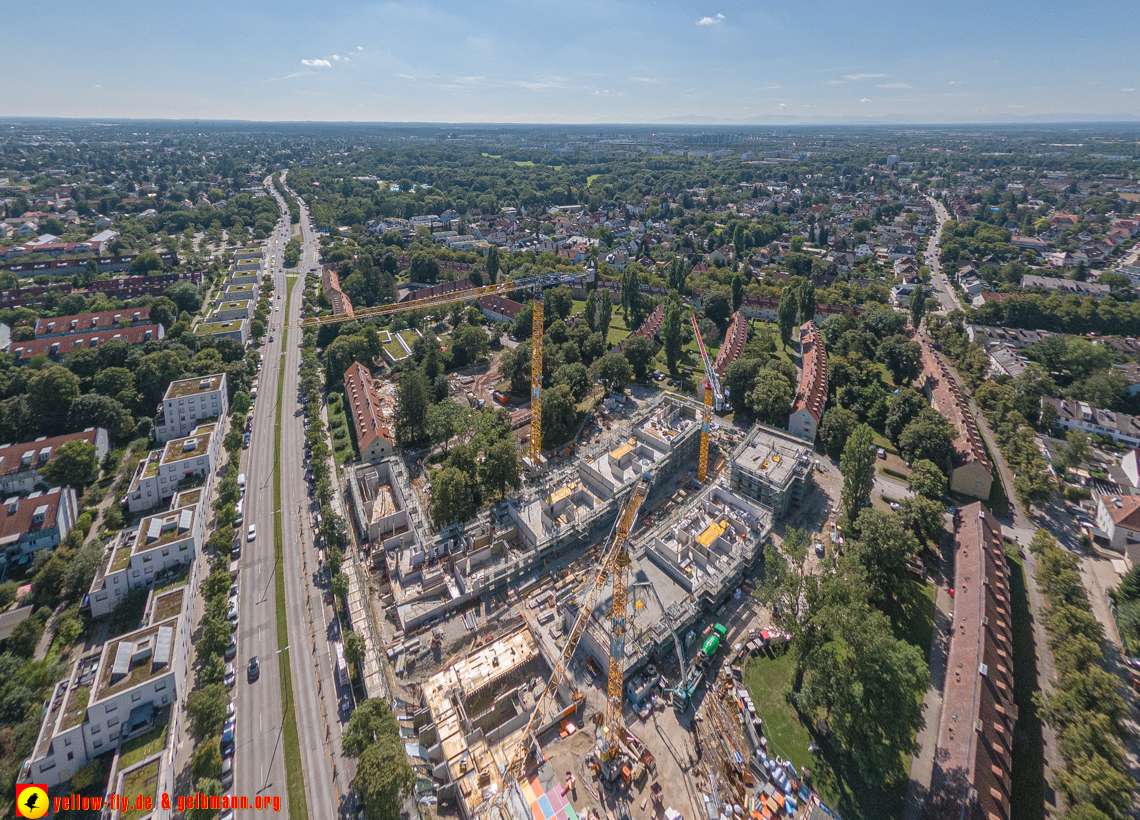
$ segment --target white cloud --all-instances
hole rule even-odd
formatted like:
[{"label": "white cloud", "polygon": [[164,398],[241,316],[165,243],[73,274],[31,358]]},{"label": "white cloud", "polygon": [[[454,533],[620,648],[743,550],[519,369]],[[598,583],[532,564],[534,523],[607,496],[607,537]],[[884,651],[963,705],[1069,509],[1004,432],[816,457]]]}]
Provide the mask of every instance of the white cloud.
[{"label": "white cloud", "polygon": [[656,78],[648,77],[631,77],[630,80],[635,82],[651,84],[655,84],[660,82],[660,80]]},{"label": "white cloud", "polygon": [[512,84],[530,90],[539,90],[564,87],[565,78],[556,76],[541,80],[531,81],[517,81]]},{"label": "white cloud", "polygon": [[962,84],[962,81],[951,81],[950,80],[949,85],[958,85]]},{"label": "white cloud", "polygon": [[726,18],[723,14],[719,13],[714,16],[706,16],[699,19],[695,24],[699,26],[709,26],[718,24]]},{"label": "white cloud", "polygon": [[326,59],[321,59],[302,59],[301,63],[306,66],[311,67],[322,67],[327,68],[331,67],[331,62]]},{"label": "white cloud", "polygon": [[911,89],[915,87],[905,82],[893,82],[895,83],[882,84],[878,84],[878,87],[886,89]]},{"label": "white cloud", "polygon": [[855,81],[870,79],[881,78],[887,76],[885,73],[857,73],[844,75],[843,78],[848,80]]},{"label": "white cloud", "polygon": [[362,52],[364,51],[364,48],[360,46],[357,46],[355,51]]},{"label": "white cloud", "polygon": [[340,55],[335,54],[333,55],[332,56],[332,60],[335,61],[340,61],[341,59]]},{"label": "white cloud", "polygon": [[1130,93],[1135,92],[1136,89],[1133,87],[1127,87],[1125,88],[1121,88],[1121,91],[1126,93]]},{"label": "white cloud", "polygon": [[830,80],[825,82],[827,83],[825,84],[835,85],[839,85],[843,84],[843,80]]},{"label": "white cloud", "polygon": [[860,100],[860,103],[870,103],[873,101],[869,98],[865,98],[865,97]]},{"label": "white cloud", "polygon": [[777,107],[781,109],[785,109],[788,107],[786,103],[780,103]]}]

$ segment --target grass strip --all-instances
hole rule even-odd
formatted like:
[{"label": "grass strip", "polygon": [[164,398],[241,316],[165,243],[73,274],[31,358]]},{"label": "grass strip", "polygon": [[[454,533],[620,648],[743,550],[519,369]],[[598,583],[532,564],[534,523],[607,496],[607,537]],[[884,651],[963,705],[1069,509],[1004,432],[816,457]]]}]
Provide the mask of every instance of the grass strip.
[{"label": "grass strip", "polygon": [[[274,453],[274,536],[275,566],[276,627],[283,708],[283,733],[289,815],[294,820],[308,820],[309,816],[292,689],[289,643],[283,563],[283,527],[282,492],[279,466],[281,462],[281,429],[286,356],[280,356],[277,396]],[[286,319],[282,333],[282,352],[287,349],[289,329],[287,318],[296,278],[287,284]]]}]

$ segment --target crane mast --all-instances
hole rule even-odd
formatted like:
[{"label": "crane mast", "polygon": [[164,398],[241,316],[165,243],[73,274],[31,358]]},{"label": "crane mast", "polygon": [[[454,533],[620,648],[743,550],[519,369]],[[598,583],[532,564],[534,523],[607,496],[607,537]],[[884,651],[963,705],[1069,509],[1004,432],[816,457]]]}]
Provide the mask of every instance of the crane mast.
[{"label": "crane mast", "polygon": [[625,646],[628,623],[627,608],[629,570],[631,562],[627,547],[629,537],[639,510],[649,491],[650,481],[644,476],[638,481],[632,493],[626,501],[619,516],[617,533],[614,544],[615,555],[613,560],[612,579],[610,657],[608,670],[606,722],[604,728],[606,744],[601,755],[604,761],[617,760],[624,731],[622,710]]},{"label": "crane mast", "polygon": [[709,356],[698,326],[695,315],[691,315],[690,318],[704,367],[705,372],[704,395],[704,409],[702,417],[700,451],[698,470],[698,482],[705,483],[707,476],[708,455],[711,420],[714,406],[719,409],[723,401],[723,396],[718,377],[710,361]]}]

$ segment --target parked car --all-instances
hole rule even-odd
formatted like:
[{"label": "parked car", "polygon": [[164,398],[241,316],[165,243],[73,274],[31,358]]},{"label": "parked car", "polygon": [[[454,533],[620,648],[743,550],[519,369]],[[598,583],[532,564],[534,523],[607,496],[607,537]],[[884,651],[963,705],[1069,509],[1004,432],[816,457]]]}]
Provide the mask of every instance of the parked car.
[{"label": "parked car", "polygon": [[233,633],[227,646],[224,653],[224,660],[231,661],[236,658],[237,650],[237,640],[236,633]]},{"label": "parked car", "polygon": [[221,738],[221,751],[223,758],[232,757],[235,747],[235,737],[236,723],[227,723],[223,730]]},{"label": "parked car", "polygon": [[[221,771],[221,777],[220,781],[223,789],[228,789],[232,787],[234,779],[233,768],[233,757],[228,757],[223,760]],[[231,811],[230,818],[234,817]]]},{"label": "parked car", "polygon": [[232,688],[236,682],[236,671],[233,663],[227,663],[225,668],[224,681],[225,685]]}]

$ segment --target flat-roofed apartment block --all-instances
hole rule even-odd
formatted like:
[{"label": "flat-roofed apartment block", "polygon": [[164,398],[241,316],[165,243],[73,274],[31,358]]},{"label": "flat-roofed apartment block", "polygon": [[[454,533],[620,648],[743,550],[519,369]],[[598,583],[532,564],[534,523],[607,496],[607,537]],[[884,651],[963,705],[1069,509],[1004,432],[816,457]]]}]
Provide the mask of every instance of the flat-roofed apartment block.
[{"label": "flat-roofed apartment block", "polygon": [[220,295],[218,304],[225,301],[234,301],[249,300],[257,303],[259,292],[259,282],[231,283],[226,286],[224,294]]},{"label": "flat-roofed apartment block", "polygon": [[[141,627],[113,639],[76,659],[69,676],[57,683],[48,700],[46,714],[30,758],[24,761],[21,774],[23,779],[46,784],[51,788],[67,782],[75,773],[101,755],[112,752],[110,784],[134,786],[133,795],[143,786],[152,793],[171,792],[173,775],[171,738],[177,736],[178,709],[187,687],[192,625],[193,601],[191,584],[149,595]],[[134,750],[132,741],[166,724],[166,744],[155,754],[123,764],[123,754]]]},{"label": "flat-roofed apartment block", "polygon": [[255,302],[248,300],[233,300],[222,302],[210,316],[210,320],[215,322],[241,320],[254,318]]},{"label": "flat-roofed apartment block", "polygon": [[168,387],[159,408],[159,414],[155,421],[155,437],[160,444],[186,435],[202,421],[223,418],[228,414],[228,389],[226,373],[219,373],[200,378],[184,379],[172,382]]},{"label": "flat-roofed apartment block", "polygon": [[951,460],[949,466],[950,490],[981,499],[989,499],[992,483],[991,466],[974,417],[965,398],[945,361],[939,356],[926,336],[919,334],[923,367],[922,386],[933,407],[945,417],[958,434],[952,443]]},{"label": "flat-roofed apartment block", "polygon": [[800,383],[789,418],[788,431],[807,442],[814,442],[827,399],[828,387],[827,355],[820,330],[815,323],[808,321],[800,329],[802,356]]},{"label": "flat-roofed apartment block", "polygon": [[143,518],[136,529],[118,532],[108,545],[104,561],[93,581],[87,596],[92,618],[100,618],[110,613],[135,589],[152,586],[179,572],[195,560],[204,543],[204,517],[196,503],[190,506],[175,508]]},{"label": "flat-roofed apartment block", "polygon": [[801,504],[808,494],[812,483],[812,463],[813,451],[811,445],[785,431],[757,423],[732,454],[730,470],[730,484],[733,491],[756,502],[779,518],[785,517],[792,506]]},{"label": "flat-roofed apartment block", "polygon": [[227,321],[213,321],[200,324],[195,328],[195,335],[200,337],[211,336],[218,338],[227,338],[236,340],[244,344],[249,340],[250,322],[246,319]]},{"label": "flat-roofed apartment block", "polygon": [[7,444],[0,446],[0,493],[6,495],[31,493],[37,484],[46,483],[39,472],[57,457],[60,447],[70,441],[84,441],[93,445],[100,464],[109,449],[108,432],[102,428],[88,428],[81,432],[52,437],[41,437],[33,441],[19,444]]},{"label": "flat-roofed apartment block", "polygon": [[34,492],[25,498],[11,497],[6,499],[0,513],[0,569],[5,570],[13,564],[31,563],[35,552],[45,549],[54,549],[77,521],[77,499],[75,491],[69,487],[57,488],[42,492]]},{"label": "flat-roofed apartment block", "polygon": [[262,277],[262,273],[260,269],[251,269],[243,271],[234,271],[225,282],[227,288],[237,286],[242,286],[251,285],[255,287],[259,285]]},{"label": "flat-roofed apartment block", "polygon": [[198,425],[187,437],[169,440],[162,449],[151,451],[139,465],[131,481],[126,498],[129,510],[133,513],[152,508],[170,498],[179,490],[184,488],[179,485],[188,479],[201,478],[204,482],[207,496],[212,485],[213,469],[218,462],[222,439],[222,421]]},{"label": "flat-roofed apartment block", "polygon": [[347,407],[355,428],[358,448],[362,460],[374,463],[381,461],[394,453],[395,444],[391,426],[394,407],[388,406],[378,392],[369,370],[358,362],[354,362],[345,372],[343,378]]},{"label": "flat-roofed apartment block", "polygon": [[1000,524],[979,501],[959,508],[955,517],[955,591],[953,619],[931,785],[932,804],[944,810],[932,812],[937,820],[1007,820],[1011,815],[1011,754],[1018,711],[1013,699],[1011,606],[1008,568],[1005,560]]},{"label": "flat-roofed apartment block", "polygon": [[[551,675],[552,664],[526,626],[475,651],[430,678],[423,686],[423,698],[433,721],[421,728],[419,736],[434,778],[443,784],[440,795],[454,796],[463,818],[471,819],[489,797],[503,787],[501,773],[537,705],[536,698]],[[534,735],[539,735],[574,713],[584,698],[564,683],[559,686],[536,721]]]}]

